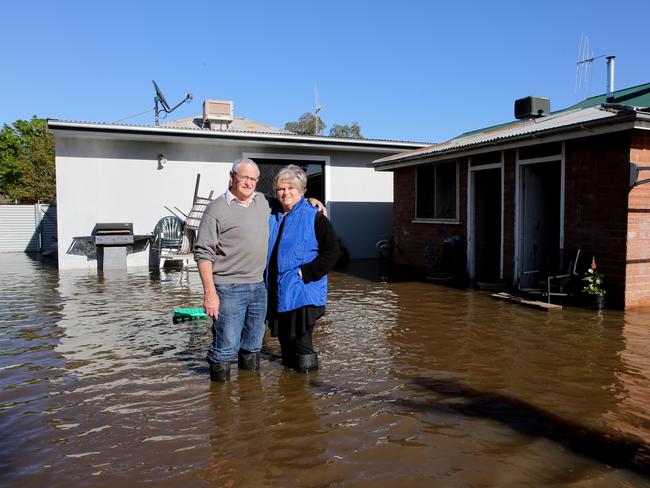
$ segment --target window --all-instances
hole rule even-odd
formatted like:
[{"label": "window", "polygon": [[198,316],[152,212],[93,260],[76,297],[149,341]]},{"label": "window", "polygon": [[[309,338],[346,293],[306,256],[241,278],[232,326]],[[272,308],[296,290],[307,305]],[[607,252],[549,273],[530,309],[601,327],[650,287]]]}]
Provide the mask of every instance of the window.
[{"label": "window", "polygon": [[457,220],[458,216],[457,200],[458,174],[458,165],[456,161],[452,161],[416,167],[416,219],[441,220]]}]

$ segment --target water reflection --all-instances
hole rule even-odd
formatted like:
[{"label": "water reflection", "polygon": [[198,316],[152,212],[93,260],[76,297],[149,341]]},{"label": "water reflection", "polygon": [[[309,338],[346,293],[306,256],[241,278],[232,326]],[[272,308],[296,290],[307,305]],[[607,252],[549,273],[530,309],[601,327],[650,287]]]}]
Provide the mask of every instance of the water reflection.
[{"label": "water reflection", "polygon": [[233,381],[225,385],[210,385],[204,357],[211,338],[207,321],[171,323],[172,308],[201,304],[201,286],[197,275],[140,271],[98,274],[88,271],[62,273],[20,255],[0,255],[0,302],[0,411],[0,467],[4,484],[26,486],[100,485],[148,483],[175,486],[248,486],[303,485],[444,486],[537,485],[644,486],[650,478],[648,452],[650,441],[648,358],[650,311],[596,313],[569,309],[556,313],[544,313],[493,300],[489,295],[416,282],[378,283],[375,268],[356,264],[345,273],[333,273],[328,314],[317,324],[314,339],[322,370],[305,376],[282,368],[276,339],[267,336],[261,374],[233,371]]}]

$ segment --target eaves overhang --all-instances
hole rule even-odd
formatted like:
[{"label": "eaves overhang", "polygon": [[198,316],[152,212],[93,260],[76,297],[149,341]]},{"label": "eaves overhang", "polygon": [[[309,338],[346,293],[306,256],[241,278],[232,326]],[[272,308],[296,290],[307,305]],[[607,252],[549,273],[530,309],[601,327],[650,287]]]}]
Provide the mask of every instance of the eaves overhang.
[{"label": "eaves overhang", "polygon": [[47,119],[47,130],[54,135],[125,140],[155,141],[162,142],[177,142],[181,140],[209,143],[216,142],[231,144],[240,143],[291,146],[305,148],[323,148],[354,151],[393,153],[422,148],[430,144],[416,142],[368,139],[355,139],[337,138],[322,136],[306,136],[290,134],[250,132],[219,131],[204,129],[192,129],[144,126],[127,126],[111,124],[100,124],[81,122],[62,121],[54,119]]},{"label": "eaves overhang", "polygon": [[632,110],[626,110],[619,114],[604,118],[580,122],[573,124],[555,127],[540,131],[501,137],[436,151],[435,146],[428,152],[409,155],[408,152],[402,155],[389,156],[375,161],[372,164],[376,171],[389,171],[404,167],[412,166],[454,158],[476,155],[488,151],[502,150],[550,142],[555,142],[586,137],[599,134],[615,132],[633,129],[650,129],[650,114],[637,112]]}]

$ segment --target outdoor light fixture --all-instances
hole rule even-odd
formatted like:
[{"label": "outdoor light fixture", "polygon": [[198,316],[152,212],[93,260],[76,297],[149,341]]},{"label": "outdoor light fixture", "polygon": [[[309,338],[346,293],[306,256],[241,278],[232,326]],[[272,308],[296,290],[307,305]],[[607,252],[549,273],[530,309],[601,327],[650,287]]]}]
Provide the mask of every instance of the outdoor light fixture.
[{"label": "outdoor light fixture", "polygon": [[167,159],[163,154],[159,154],[158,159],[158,170],[162,170],[164,166],[167,162]]}]

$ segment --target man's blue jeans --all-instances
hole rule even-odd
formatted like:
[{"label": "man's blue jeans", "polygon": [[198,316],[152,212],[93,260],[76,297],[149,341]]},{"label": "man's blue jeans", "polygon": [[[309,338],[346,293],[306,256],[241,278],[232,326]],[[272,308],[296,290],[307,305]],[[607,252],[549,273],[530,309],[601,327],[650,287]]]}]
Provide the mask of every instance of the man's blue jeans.
[{"label": "man's blue jeans", "polygon": [[265,332],[265,323],[267,304],[267,292],[264,282],[249,284],[217,284],[216,289],[220,302],[218,318],[213,321],[212,329],[213,339],[206,358],[209,363],[224,362],[230,362],[236,358],[238,351],[242,350],[251,353],[260,352]]}]

